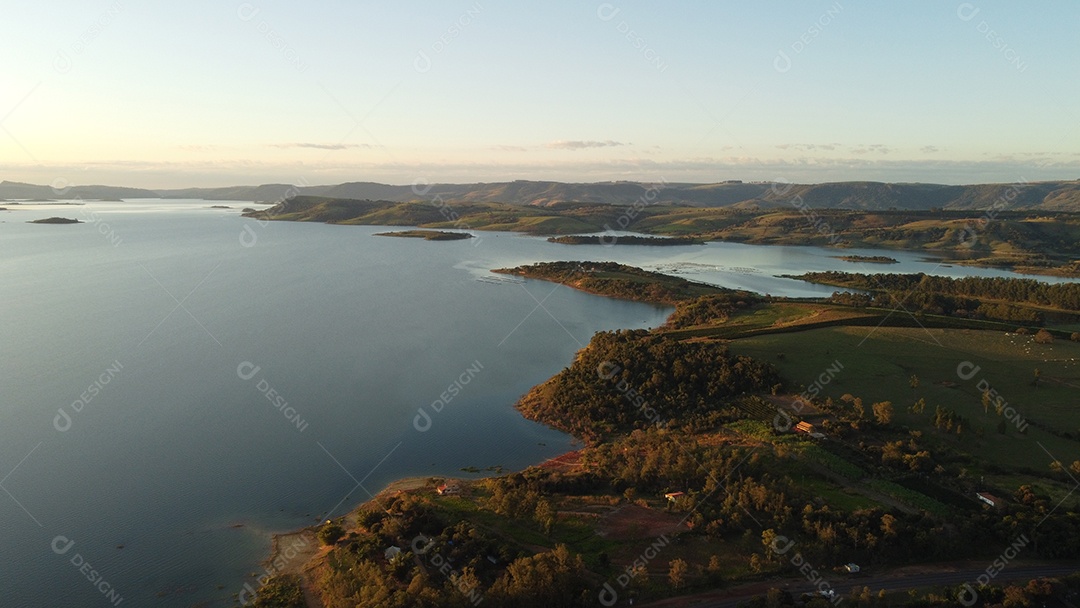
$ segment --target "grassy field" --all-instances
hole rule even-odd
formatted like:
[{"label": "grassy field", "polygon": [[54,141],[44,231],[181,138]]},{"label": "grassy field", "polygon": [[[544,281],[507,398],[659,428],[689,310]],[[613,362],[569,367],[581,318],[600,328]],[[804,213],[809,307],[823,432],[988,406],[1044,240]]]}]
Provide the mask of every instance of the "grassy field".
[{"label": "grassy field", "polygon": [[[825,379],[823,372],[837,361],[844,367],[821,388],[821,394],[837,399],[846,393],[861,397],[867,405],[877,401],[892,401],[895,409],[895,423],[922,430],[942,448],[954,447],[974,455],[980,462],[970,474],[975,474],[984,462],[1014,472],[1026,467],[1040,472],[1049,470],[1050,454],[1067,465],[1080,457],[1080,443],[1048,433],[1046,427],[1077,434],[1080,427],[1080,408],[1076,402],[1080,389],[1080,344],[1059,340],[1049,345],[1036,344],[1030,336],[991,331],[908,328],[838,327],[752,337],[731,342],[732,351],[773,361],[785,378],[805,387]],[[1020,433],[1013,421],[1008,421],[1004,436],[996,430],[1002,419],[992,405],[986,412],[981,402],[981,385],[997,391],[1030,425],[1026,434]],[[960,438],[936,431],[928,420],[937,405],[948,407],[969,420],[970,426]],[[926,411],[919,415],[907,409],[920,397],[926,400]],[[918,388],[913,389],[908,382],[912,374],[919,378]],[[1041,381],[1034,386],[1034,369],[1040,370]]]},{"label": "grassy field", "polygon": [[721,323],[701,325],[667,332],[671,337],[678,338],[704,337],[717,338],[735,338],[763,332],[789,330],[807,325],[835,323],[847,320],[868,319],[882,316],[882,313],[826,304],[798,302],[771,302],[735,312],[730,318]]}]

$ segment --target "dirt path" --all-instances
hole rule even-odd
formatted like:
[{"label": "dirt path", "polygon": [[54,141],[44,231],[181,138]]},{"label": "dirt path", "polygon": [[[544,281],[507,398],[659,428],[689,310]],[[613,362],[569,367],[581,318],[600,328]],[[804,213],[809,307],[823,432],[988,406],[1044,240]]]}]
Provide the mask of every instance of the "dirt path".
[{"label": "dirt path", "polygon": [[[841,597],[845,596],[854,588],[869,587],[873,590],[884,589],[891,591],[938,586],[952,586],[975,580],[977,576],[986,572],[987,563],[952,562],[901,567],[869,576],[852,576],[829,575],[833,579],[829,583]],[[786,577],[740,585],[726,589],[664,599],[642,605],[654,608],[732,608],[754,597],[763,595],[772,587],[786,589],[795,595],[813,590],[814,586],[804,578]],[[1014,562],[994,580],[995,584],[1017,581],[1023,581],[1045,576],[1061,576],[1073,573],[1080,567],[1080,562]]]}]

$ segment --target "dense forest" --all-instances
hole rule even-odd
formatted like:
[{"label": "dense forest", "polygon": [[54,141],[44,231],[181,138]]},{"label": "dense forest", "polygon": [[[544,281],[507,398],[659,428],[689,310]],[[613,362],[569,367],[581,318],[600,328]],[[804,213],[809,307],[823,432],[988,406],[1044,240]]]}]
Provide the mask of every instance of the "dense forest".
[{"label": "dense forest", "polygon": [[727,320],[734,312],[746,310],[763,300],[762,296],[749,292],[738,291],[704,296],[678,302],[675,311],[668,319],[665,326],[671,329],[678,329],[713,323],[721,323]]},{"label": "dense forest", "polygon": [[699,424],[701,420],[722,418],[731,398],[744,393],[767,391],[780,380],[772,366],[747,357],[732,356],[723,345],[715,342],[680,342],[645,330],[599,332],[570,366],[526,396],[519,407],[526,416],[595,442],[610,434],[660,424]]},{"label": "dense forest", "polygon": [[882,308],[894,308],[901,305],[911,312],[1037,325],[1043,324],[1045,316],[1044,308],[1070,312],[1080,312],[1080,283],[1065,283],[1051,284],[1028,279],[993,277],[975,277],[953,278],[920,274],[858,274],[839,272],[814,272],[798,276],[802,280],[869,292],[865,293],[834,293],[831,299],[833,303],[851,306],[870,306]]},{"label": "dense forest", "polygon": [[869,275],[839,272],[812,272],[797,277],[813,282],[871,291],[891,291],[905,293],[919,291],[928,293],[1016,303],[1022,303],[1074,311],[1080,310],[1080,282],[1049,283],[1022,278],[986,277],[972,277],[954,278],[916,273],[912,274],[886,273]]}]

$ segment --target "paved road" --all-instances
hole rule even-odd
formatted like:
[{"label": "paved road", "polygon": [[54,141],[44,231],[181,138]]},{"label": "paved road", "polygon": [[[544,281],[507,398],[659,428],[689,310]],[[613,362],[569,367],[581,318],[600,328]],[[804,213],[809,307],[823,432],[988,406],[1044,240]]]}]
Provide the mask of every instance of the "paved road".
[{"label": "paved road", "polygon": [[[953,569],[937,572],[924,572],[909,574],[890,574],[871,576],[842,577],[828,573],[825,578],[833,587],[838,595],[846,596],[852,588],[868,587],[875,593],[881,589],[890,591],[939,586],[957,586],[973,581],[980,575],[985,573],[985,569],[969,569]],[[736,608],[739,603],[763,594],[770,586],[784,589],[796,596],[813,591],[817,588],[807,581],[787,579],[741,586],[730,590],[705,593],[681,598],[671,598],[645,605],[660,608],[690,607],[699,608]],[[1025,581],[1040,577],[1068,575],[1080,571],[1080,562],[1074,562],[1070,565],[1055,564],[1039,566],[1021,566],[1009,567],[995,578],[993,582]]]}]

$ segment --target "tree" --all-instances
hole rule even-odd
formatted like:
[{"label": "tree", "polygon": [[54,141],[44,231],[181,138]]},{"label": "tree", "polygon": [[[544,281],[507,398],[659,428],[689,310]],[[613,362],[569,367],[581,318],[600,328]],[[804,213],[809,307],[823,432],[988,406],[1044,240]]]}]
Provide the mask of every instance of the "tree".
[{"label": "tree", "polygon": [[862,420],[865,413],[865,409],[861,398],[855,397],[852,402],[852,427],[857,428],[859,422]]},{"label": "tree", "polygon": [[895,537],[898,532],[896,518],[890,514],[884,514],[881,519],[881,529],[886,537]]},{"label": "tree", "polygon": [[678,558],[669,562],[669,570],[668,577],[670,582],[675,589],[681,589],[686,583],[686,579],[688,571],[688,564],[682,558]]},{"label": "tree", "polygon": [[706,569],[708,575],[711,582],[715,584],[719,582],[721,578],[722,564],[718,555],[714,554],[710,556]]},{"label": "tree", "polygon": [[1034,335],[1034,341],[1041,344],[1052,344],[1054,340],[1053,335],[1045,329],[1041,329]]},{"label": "tree", "polygon": [[779,560],[779,558],[772,549],[774,542],[778,535],[772,528],[763,530],[761,535],[762,543],[767,550],[767,556],[771,562],[774,559]]},{"label": "tree", "polygon": [[1070,336],[1070,340],[1074,342],[1080,342],[1080,332],[1073,332]]},{"label": "tree", "polygon": [[783,606],[784,592],[776,587],[770,587],[767,592],[765,598],[765,608],[779,608]]},{"label": "tree", "polygon": [[933,468],[933,463],[929,451],[923,450],[913,454],[908,454],[903,456],[903,461],[911,470],[916,472],[929,470]]},{"label": "tree", "polygon": [[989,390],[983,390],[981,397],[981,402],[983,406],[984,410],[984,414],[988,413],[989,406],[991,402],[991,398]]},{"label": "tree", "polygon": [[895,442],[886,442],[882,447],[882,463],[886,465],[897,466],[903,463],[904,454],[901,441],[897,441]]},{"label": "tree", "polygon": [[909,380],[909,384],[914,392],[919,386],[920,382],[918,376],[912,373]]},{"label": "tree", "polygon": [[317,534],[318,537],[321,542],[326,545],[333,545],[344,536],[344,531],[342,527],[336,523],[333,523],[328,520],[323,526],[321,526]]},{"label": "tree", "polygon": [[878,423],[883,426],[890,424],[893,417],[893,407],[890,401],[884,401],[882,402],[874,403],[872,407],[875,418]]},{"label": "tree", "polygon": [[921,414],[925,409],[926,403],[924,398],[921,398],[912,406],[911,411],[916,414]]},{"label": "tree", "polygon": [[1032,605],[1023,588],[1014,585],[1010,585],[1004,589],[1004,599],[1002,604],[1006,608],[1025,608]]},{"label": "tree", "polygon": [[749,567],[753,573],[759,573],[763,570],[763,566],[761,558],[759,554],[753,553],[750,558],[749,563]]},{"label": "tree", "polygon": [[302,588],[298,577],[294,575],[279,575],[268,579],[266,583],[259,589],[257,599],[250,605],[254,608],[301,608],[306,605]]},{"label": "tree", "polygon": [[522,607],[543,606],[572,606],[574,601],[589,584],[584,576],[585,570],[584,563],[580,556],[572,555],[565,545],[557,545],[554,550],[527,557],[518,558],[509,564],[506,570],[491,586],[485,596],[484,605],[510,605]]},{"label": "tree", "polygon": [[461,594],[467,598],[482,597],[481,581],[477,576],[473,568],[468,566],[463,569],[459,575],[452,576],[451,581]]},{"label": "tree", "polygon": [[554,526],[556,519],[556,512],[548,500],[542,499],[538,501],[534,514],[534,518],[541,526],[545,534],[549,534]]}]

